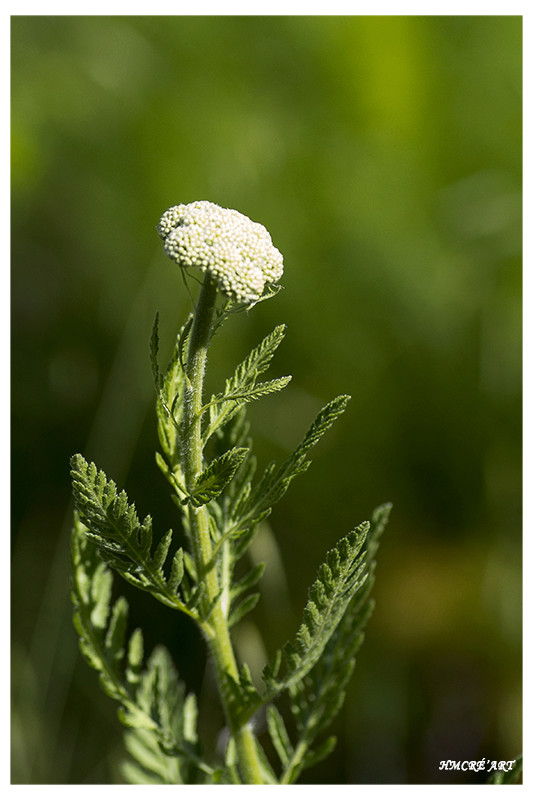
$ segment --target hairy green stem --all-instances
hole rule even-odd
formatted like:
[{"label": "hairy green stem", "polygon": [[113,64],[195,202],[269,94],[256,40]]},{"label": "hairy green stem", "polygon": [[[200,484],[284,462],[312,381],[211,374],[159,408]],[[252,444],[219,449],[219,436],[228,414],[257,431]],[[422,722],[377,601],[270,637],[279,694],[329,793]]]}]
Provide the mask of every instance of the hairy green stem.
[{"label": "hairy green stem", "polygon": [[[196,508],[189,502],[188,515],[193,554],[199,579],[206,582],[206,607],[212,606],[209,622],[214,634],[207,639],[215,664],[217,680],[228,724],[236,744],[239,765],[245,782],[249,784],[263,784],[262,771],[254,736],[247,724],[243,725],[233,718],[229,697],[228,674],[238,683],[239,675],[227,620],[219,594],[221,589],[228,591],[228,587],[221,586],[213,557],[213,548],[209,528],[209,513],[206,506]],[[197,479],[203,469],[202,436],[202,399],[206,360],[214,318],[217,290],[207,275],[199,296],[190,337],[186,369],[187,379],[187,388],[184,400],[182,466],[188,493],[192,493]]]}]

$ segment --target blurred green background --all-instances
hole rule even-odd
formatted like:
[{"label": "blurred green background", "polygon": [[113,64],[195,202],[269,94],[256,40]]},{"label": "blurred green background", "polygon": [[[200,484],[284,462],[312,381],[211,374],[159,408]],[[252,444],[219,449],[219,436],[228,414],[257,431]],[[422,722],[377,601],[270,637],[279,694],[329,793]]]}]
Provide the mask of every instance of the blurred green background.
[{"label": "blurred green background", "polygon": [[[422,17],[181,17],[12,17],[12,781],[16,783],[106,783],[120,779],[121,729],[113,706],[78,653],[68,594],[68,538],[71,516],[68,459],[77,450],[98,463],[135,500],[140,514],[152,513],[159,533],[177,523],[153,454],[156,438],[148,344],[156,309],[160,312],[164,357],[191,303],[175,267],[165,257],[154,227],[166,207],[203,198],[236,209],[266,226],[285,259],[284,292],[225,326],[212,351],[208,388],[215,390],[252,346],[281,321],[289,328],[270,375],[294,374],[290,388],[250,409],[260,461],[288,456],[322,404],[341,392],[353,395],[348,411],[316,451],[311,469],[295,483],[270,518],[278,548],[264,530],[253,553],[268,558],[263,602],[239,631],[239,651],[257,673],[264,645],[270,653],[296,629],[308,586],[326,550],[384,500],[394,502],[393,517],[380,549],[375,594],[377,604],[345,706],[332,731],[340,738],[335,755],[305,775],[313,783],[473,783],[486,780],[484,773],[438,771],[441,759],[513,759],[521,749],[521,17]],[[183,677],[207,701],[202,724],[208,732],[219,720],[202,646],[186,623],[148,597],[132,600],[131,623],[145,626],[149,645],[163,640],[171,649]]]}]

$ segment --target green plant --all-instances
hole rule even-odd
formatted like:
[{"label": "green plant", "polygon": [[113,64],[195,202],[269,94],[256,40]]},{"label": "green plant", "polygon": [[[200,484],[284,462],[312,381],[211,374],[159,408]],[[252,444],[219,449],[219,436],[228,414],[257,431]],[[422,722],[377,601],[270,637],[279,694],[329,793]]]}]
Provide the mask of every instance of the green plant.
[{"label": "green plant", "polygon": [[[211,339],[230,315],[276,294],[283,269],[282,258],[264,227],[237,213],[204,201],[172,208],[162,216],[158,229],[167,254],[185,271],[196,266],[204,275],[196,306],[178,334],[172,359],[164,373],[159,370],[158,316],[154,324],[151,346],[160,449],[155,458],[170,487],[182,523],[181,546],[172,530],[156,539],[149,516],[140,522],[133,504],[96,466],[77,454],[70,461],[76,512],[72,540],[72,592],[74,619],[84,657],[99,673],[103,689],[119,703],[130,757],[123,768],[130,783],[178,783],[293,784],[304,770],[328,755],[335,745],[335,738],[324,733],[340,708],[372,606],[369,596],[374,577],[375,553],[391,507],[384,505],[330,550],[311,589],[295,639],[276,652],[263,671],[263,688],[255,687],[246,663],[238,665],[230,631],[259,601],[255,589],[265,565],[255,566],[236,579],[235,568],[245,555],[258,526],[285,493],[293,479],[309,467],[308,453],[346,408],[349,397],[339,396],[324,407],[295,451],[281,466],[271,463],[258,478],[245,409],[249,402],[286,387],[291,377],[261,380],[285,334],[284,326],[278,326],[240,364],[221,392],[204,401],[203,391],[206,356]],[[213,663],[228,732],[227,743],[219,764],[197,739],[197,699],[186,691],[165,648],[157,647],[145,663],[141,630],[126,637],[128,606],[123,597],[111,603],[113,571],[167,606],[188,616],[200,630]],[[261,713],[280,764],[277,774],[267,759],[252,721]],[[288,727],[278,707],[281,695],[288,695]]]}]

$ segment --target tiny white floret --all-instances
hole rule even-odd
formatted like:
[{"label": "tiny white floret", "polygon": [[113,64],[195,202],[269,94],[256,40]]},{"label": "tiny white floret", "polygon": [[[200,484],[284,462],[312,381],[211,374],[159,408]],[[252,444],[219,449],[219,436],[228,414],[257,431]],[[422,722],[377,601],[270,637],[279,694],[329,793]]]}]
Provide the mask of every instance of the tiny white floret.
[{"label": "tiny white floret", "polygon": [[221,207],[208,201],[197,201],[172,207],[163,214],[157,228],[159,236],[163,239],[165,251],[170,258],[183,268],[195,267],[211,277],[221,292],[236,302],[248,304],[257,302],[266,286],[277,282],[283,274],[283,256],[273,244],[270,235],[264,226],[254,222],[239,212]]}]

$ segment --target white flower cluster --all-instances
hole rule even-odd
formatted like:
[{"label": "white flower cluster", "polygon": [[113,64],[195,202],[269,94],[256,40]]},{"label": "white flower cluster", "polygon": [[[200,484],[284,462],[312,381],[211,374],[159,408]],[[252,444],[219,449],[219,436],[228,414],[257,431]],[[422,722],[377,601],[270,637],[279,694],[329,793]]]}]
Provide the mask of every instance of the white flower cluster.
[{"label": "white flower cluster", "polygon": [[226,209],[207,201],[198,201],[187,204],[177,205],[167,210],[162,216],[157,229],[160,236],[164,241],[164,249],[168,256],[183,268],[196,267],[211,277],[221,292],[237,302],[249,304],[257,301],[263,292],[265,286],[279,280],[283,273],[283,256],[274,246],[266,228],[234,210]]}]

